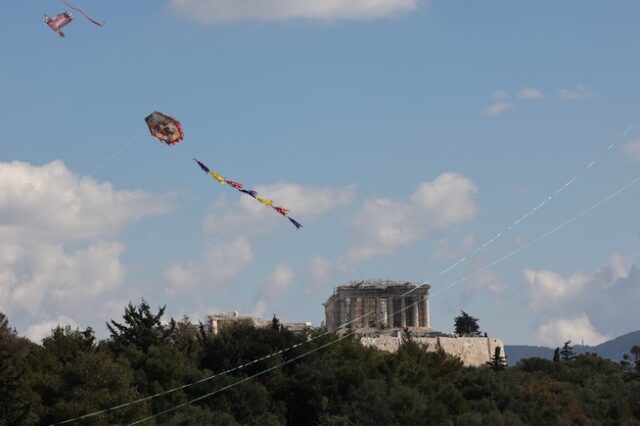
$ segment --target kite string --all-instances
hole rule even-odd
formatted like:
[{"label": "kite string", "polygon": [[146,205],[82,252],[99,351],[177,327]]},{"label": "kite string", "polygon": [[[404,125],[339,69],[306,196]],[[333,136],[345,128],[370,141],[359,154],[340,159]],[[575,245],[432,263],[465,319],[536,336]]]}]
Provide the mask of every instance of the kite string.
[{"label": "kite string", "polygon": [[[476,271],[472,274],[445,287],[435,295],[444,291],[465,280],[487,268],[495,265],[503,261],[570,224],[628,189],[640,180],[639,176],[601,200],[597,202],[573,217],[548,231],[526,244],[501,257],[482,268]],[[312,353],[332,345],[349,336],[355,334],[355,332],[350,333],[346,333],[341,337],[281,363],[263,370],[255,374],[198,397],[186,402],[154,414],[129,424],[129,426],[133,426],[162,415],[207,398],[228,389],[236,386],[278,368],[309,355]],[[422,301],[417,301],[400,310],[402,312],[417,305]],[[375,311],[369,311],[364,316],[372,314]],[[375,323],[382,321],[382,319],[378,319]]]},{"label": "kite string", "polygon": [[[195,382],[184,385],[127,403],[105,409],[57,424],[62,424],[71,421],[90,417],[107,412],[146,401],[181,390],[196,384],[216,378],[269,358],[288,351],[302,344],[297,344],[292,346],[230,369],[222,372],[199,380]],[[367,313],[337,327],[337,329],[343,328],[363,318],[370,313]],[[464,257],[451,266],[439,274],[442,275],[451,270],[467,259]],[[497,235],[471,254],[474,254],[485,248],[491,243],[497,239],[501,234]],[[556,193],[557,194],[567,188],[578,177],[574,177],[562,186]],[[399,296],[400,297],[406,296],[429,282],[425,281],[420,285]],[[621,135],[624,136],[636,125],[633,122]],[[472,276],[468,276],[450,285],[446,288],[448,288],[471,277]],[[325,332],[309,340],[312,341],[330,333]],[[589,170],[595,162],[593,160],[584,170]],[[521,222],[522,220],[530,215],[530,213],[517,221],[516,224]],[[509,256],[514,254],[518,251],[524,249],[522,247],[509,254]],[[613,148],[614,144],[610,144],[606,150],[609,151]],[[540,205],[531,211],[533,212],[538,209]],[[441,290],[434,294],[442,292]],[[140,136],[139,134],[134,140]]]},{"label": "kite string", "polygon": [[[609,201],[640,181],[640,177],[637,177],[631,181],[603,199],[594,204],[568,220],[546,232],[524,245],[515,249],[472,273],[462,278],[447,285],[431,296],[436,296],[441,293],[474,276],[481,272],[502,262],[572,223],[581,217],[589,213],[601,205]],[[84,415],[53,424],[52,426],[64,424],[112,411],[146,401],[213,379],[241,369],[272,357],[286,352],[327,335],[329,330],[304,342],[301,342],[289,347],[273,353],[197,381],[158,393],[150,396]],[[369,311],[360,316],[337,327],[337,331],[375,312]],[[422,300],[419,300],[402,308],[397,312],[402,312],[422,302]],[[424,283],[397,297],[401,297],[410,293],[427,284]],[[141,420],[144,421],[167,412],[165,411],[145,419]],[[383,320],[379,319],[376,324]]]},{"label": "kite string", "polygon": [[[277,355],[287,352],[303,344],[320,338],[331,333],[327,331],[317,336],[313,337],[306,342],[300,343],[259,358],[254,360],[188,384],[173,388],[145,397],[68,420],[55,424],[63,424],[72,421],[91,417],[143,402],[181,390],[200,383],[214,379]],[[490,266],[487,266],[461,279],[450,284],[446,287],[433,294],[436,295],[470,278]],[[366,313],[347,322],[336,327],[337,330],[342,329],[365,317],[371,313]],[[502,235],[501,232],[478,248],[471,253],[472,255],[477,253],[489,245]],[[450,271],[468,258],[463,257],[441,272],[440,276]],[[556,193],[556,195],[563,191],[577,179],[577,175],[562,186]],[[429,279],[418,286],[398,296],[403,297],[413,292],[427,284]],[[534,212],[539,209],[541,205],[538,206],[514,223],[520,223]],[[519,248],[506,255],[510,257],[533,243],[527,245]],[[633,122],[622,134],[623,137],[636,126]],[[584,170],[588,170],[596,163],[592,160]],[[607,148],[607,152],[611,150],[615,144],[611,143]],[[192,158],[195,158],[192,154],[190,150],[187,149]],[[134,140],[140,136],[139,134]],[[125,147],[131,143],[130,141]]]},{"label": "kite string", "polygon": [[331,341],[276,365],[268,368],[257,373],[213,391],[188,401],[149,416],[131,423],[127,426],[133,426],[167,413],[171,412],[191,404],[207,398],[228,389],[253,379],[288,364],[334,344],[354,334],[345,333],[345,334]]},{"label": "kite string", "polygon": [[[583,175],[587,172],[596,164],[596,160],[604,154],[600,154],[597,158],[591,161],[583,168],[581,173],[579,172],[566,182],[558,189],[553,193],[549,194],[545,199],[518,219],[508,226],[502,231],[486,241],[486,242],[452,264],[440,272],[440,276],[454,269],[467,260],[468,256],[474,256],[489,246],[508,232],[532,215],[555,197],[565,190]],[[624,130],[620,137],[625,137],[635,126],[635,122],[634,122]],[[605,155],[613,149],[616,143],[610,143],[605,151]]]},{"label": "kite string", "polygon": [[109,163],[123,151],[127,148],[137,140],[139,139],[144,132],[142,129],[138,134],[129,141],[123,145],[119,148],[113,153],[104,161],[86,176],[90,177],[94,174],[100,170]]},{"label": "kite string", "polygon": [[102,27],[104,26],[104,22],[100,22],[93,19],[80,9],[70,4],[65,0],[61,0],[63,3],[72,9],[77,11],[81,13],[83,16],[91,22],[98,26]]}]

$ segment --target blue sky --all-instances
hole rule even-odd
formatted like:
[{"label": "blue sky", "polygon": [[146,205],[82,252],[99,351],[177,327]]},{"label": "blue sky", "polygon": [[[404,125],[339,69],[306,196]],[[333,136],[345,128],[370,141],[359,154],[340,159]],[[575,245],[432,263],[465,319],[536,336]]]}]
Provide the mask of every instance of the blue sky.
[{"label": "blue sky", "polygon": [[[379,278],[431,282],[433,293],[522,246],[604,198],[639,175],[640,155],[639,88],[637,2],[456,2],[408,0],[342,1],[250,0],[243,9],[230,0],[177,0],[161,2],[85,1],[75,4],[107,24],[100,29],[76,15],[63,40],[41,23],[41,16],[65,11],[63,3],[10,1],[11,20],[1,27],[0,114],[3,133],[0,154],[0,307],[20,332],[36,339],[59,322],[95,327],[104,336],[103,321],[119,316],[128,300],[167,305],[171,315],[201,319],[208,313],[233,310],[319,324],[323,317],[322,303],[336,286],[352,280]],[[438,330],[451,331],[454,316],[462,309],[480,318],[482,329],[511,343],[561,344],[564,339],[594,343],[633,330],[632,313],[640,300],[638,184],[540,242],[431,298],[432,323]],[[276,214],[208,178],[190,160],[194,156],[228,177],[255,188],[288,208],[305,227],[298,231]],[[173,148],[157,143],[145,130],[144,117],[155,109],[182,120],[186,140]],[[440,272],[509,226],[552,194],[552,200],[500,238],[445,275]],[[578,174],[578,178],[557,196],[555,191]],[[102,164],[133,139],[119,155]]]}]

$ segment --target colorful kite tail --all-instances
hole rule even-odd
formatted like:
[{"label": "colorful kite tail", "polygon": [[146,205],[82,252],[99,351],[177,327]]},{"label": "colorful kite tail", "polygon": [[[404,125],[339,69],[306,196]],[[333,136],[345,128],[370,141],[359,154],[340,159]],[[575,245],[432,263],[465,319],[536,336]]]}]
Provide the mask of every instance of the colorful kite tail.
[{"label": "colorful kite tail", "polygon": [[104,22],[100,22],[93,19],[80,9],[70,4],[66,1],[65,0],[61,0],[63,3],[72,9],[77,11],[83,15],[86,19],[98,26],[102,27],[104,26]]},{"label": "colorful kite tail", "polygon": [[193,159],[200,167],[206,174],[210,173],[210,169],[208,167],[198,160],[194,158]]},{"label": "colorful kite tail", "polygon": [[292,218],[291,217],[287,217],[296,228],[297,229],[299,229],[303,227],[302,224],[301,224]]},{"label": "colorful kite tail", "polygon": [[257,194],[258,195],[256,191],[250,190],[240,189],[239,191],[244,193],[254,198],[257,198]]}]

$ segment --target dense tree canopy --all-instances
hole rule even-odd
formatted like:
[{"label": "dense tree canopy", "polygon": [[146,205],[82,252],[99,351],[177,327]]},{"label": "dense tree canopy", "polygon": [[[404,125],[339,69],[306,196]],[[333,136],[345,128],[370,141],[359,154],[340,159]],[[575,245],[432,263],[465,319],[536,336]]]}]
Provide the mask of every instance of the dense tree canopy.
[{"label": "dense tree canopy", "polygon": [[480,331],[479,322],[478,318],[472,316],[461,310],[461,315],[454,319],[454,325],[455,333],[459,335],[466,336],[476,336],[480,335]]},{"label": "dense tree canopy", "polygon": [[[147,424],[216,425],[262,425],[303,424],[336,425],[382,424],[387,425],[426,424],[476,425],[575,424],[640,424],[640,348],[631,349],[627,364],[617,364],[593,355],[570,356],[557,362],[536,358],[524,359],[517,366],[506,368],[502,351],[496,351],[487,367],[464,367],[459,359],[441,352],[428,352],[406,332],[398,353],[392,354],[361,346],[354,335],[298,359],[302,355],[336,340],[337,336],[311,329],[312,342],[305,335],[293,335],[274,318],[270,327],[258,329],[240,324],[221,329],[217,335],[186,320],[176,321],[164,319],[164,307],[154,312],[145,301],[138,305],[128,304],[122,321],[111,321],[111,338],[97,342],[92,331],[58,327],[38,345],[18,336],[9,326],[4,316],[0,315],[0,424],[49,424],[123,405],[73,424],[126,424],[150,416],[157,416]],[[207,393],[209,397],[187,404]],[[270,372],[251,377],[270,368]]]}]

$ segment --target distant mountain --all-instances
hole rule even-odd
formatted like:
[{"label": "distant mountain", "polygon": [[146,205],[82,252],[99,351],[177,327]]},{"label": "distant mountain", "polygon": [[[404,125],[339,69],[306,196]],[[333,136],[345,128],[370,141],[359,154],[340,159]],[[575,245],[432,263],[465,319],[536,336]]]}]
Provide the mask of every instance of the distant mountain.
[{"label": "distant mountain", "polygon": [[[578,354],[589,352],[597,354],[604,358],[607,358],[615,362],[620,361],[624,353],[629,353],[630,348],[635,345],[640,346],[640,330],[625,334],[614,339],[595,346],[577,345],[573,346],[574,351]],[[540,346],[514,345],[505,345],[505,349],[508,364],[512,366],[516,364],[520,359],[527,358],[536,357],[552,359],[555,348],[551,348]]]}]

